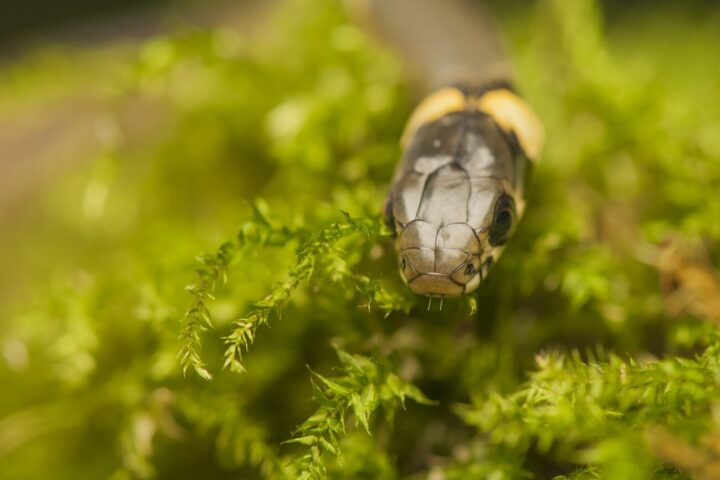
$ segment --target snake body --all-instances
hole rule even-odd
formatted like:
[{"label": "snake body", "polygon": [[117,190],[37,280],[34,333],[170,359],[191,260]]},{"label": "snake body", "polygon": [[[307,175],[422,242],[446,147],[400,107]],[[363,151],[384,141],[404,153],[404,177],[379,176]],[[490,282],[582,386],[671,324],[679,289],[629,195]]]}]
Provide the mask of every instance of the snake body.
[{"label": "snake body", "polygon": [[386,222],[395,232],[401,274],[414,293],[434,297],[456,296],[471,292],[478,287],[500,255],[524,209],[524,189],[529,167],[539,156],[543,139],[542,126],[530,107],[513,91],[511,71],[490,17],[478,4],[460,0],[365,0],[364,9],[375,30],[403,55],[414,70],[425,95],[408,122],[402,142],[404,154],[395,174],[385,209]]}]

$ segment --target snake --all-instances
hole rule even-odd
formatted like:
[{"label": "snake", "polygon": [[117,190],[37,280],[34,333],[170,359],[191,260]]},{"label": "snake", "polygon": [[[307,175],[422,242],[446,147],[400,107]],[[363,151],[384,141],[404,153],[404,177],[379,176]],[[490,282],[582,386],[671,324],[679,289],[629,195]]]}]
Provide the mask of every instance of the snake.
[{"label": "snake", "polygon": [[376,34],[405,59],[412,73],[421,100],[409,118],[401,139],[402,157],[396,169],[383,212],[384,219],[393,233],[402,278],[414,293],[432,298],[454,297],[474,292],[486,278],[503,251],[525,209],[526,182],[543,149],[544,131],[540,120],[514,86],[513,73],[492,16],[482,4],[466,0],[364,0],[353,7]]}]

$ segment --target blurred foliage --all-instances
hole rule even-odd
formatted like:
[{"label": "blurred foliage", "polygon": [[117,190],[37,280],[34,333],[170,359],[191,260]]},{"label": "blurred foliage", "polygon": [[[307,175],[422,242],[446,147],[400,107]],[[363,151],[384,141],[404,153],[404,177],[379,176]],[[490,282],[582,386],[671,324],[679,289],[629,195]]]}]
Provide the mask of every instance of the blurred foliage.
[{"label": "blurred foliage", "polygon": [[[688,308],[669,310],[658,280],[657,251],[670,238],[708,250],[707,266],[720,259],[720,122],[720,63],[710,60],[720,39],[720,9],[701,19],[684,15],[681,4],[642,12],[605,29],[594,1],[546,0],[502,18],[518,71],[518,84],[544,120],[549,136],[544,160],[533,173],[527,213],[501,261],[474,298],[447,302],[442,312],[430,311],[402,285],[378,212],[400,152],[397,142],[413,103],[400,64],[346,20],[335,2],[298,0],[280,13],[257,39],[228,28],[211,31],[187,30],[133,47],[95,51],[66,58],[62,53],[40,54],[0,72],[0,111],[20,111],[45,84],[55,100],[90,91],[103,110],[95,132],[102,149],[74,170],[54,179],[41,197],[21,206],[14,222],[3,227],[0,278],[0,384],[0,477],[5,478],[240,478],[455,479],[566,478],[571,479],[716,478],[720,453],[718,319]],[[150,133],[138,139],[124,130],[118,112],[132,98],[147,113],[133,120]],[[104,53],[121,62],[97,79]]]}]

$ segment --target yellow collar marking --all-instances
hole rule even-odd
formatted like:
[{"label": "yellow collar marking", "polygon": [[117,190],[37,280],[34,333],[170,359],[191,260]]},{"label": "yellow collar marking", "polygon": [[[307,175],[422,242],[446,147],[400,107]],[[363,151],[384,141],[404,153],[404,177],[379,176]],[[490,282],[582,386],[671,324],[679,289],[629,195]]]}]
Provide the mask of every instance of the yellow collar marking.
[{"label": "yellow collar marking", "polygon": [[420,103],[411,116],[402,135],[401,144],[405,149],[412,138],[420,127],[437,120],[447,114],[462,111],[470,107],[481,111],[491,116],[498,125],[507,132],[513,132],[517,138],[521,148],[532,161],[537,161],[543,148],[544,140],[544,129],[540,121],[531,108],[525,101],[508,89],[499,89],[488,91],[479,98],[472,97],[468,98],[459,89],[452,87],[446,87],[433,92]]},{"label": "yellow collar marking", "polygon": [[514,132],[522,149],[531,161],[538,161],[544,142],[544,129],[540,121],[527,102],[509,90],[505,89],[490,90],[475,101],[478,109],[490,115],[501,128],[507,132]]},{"label": "yellow collar marking", "polygon": [[467,103],[465,95],[458,89],[451,87],[447,87],[438,90],[429,95],[420,103],[411,116],[407,124],[401,139],[401,144],[403,148],[407,147],[410,141],[419,128],[440,118],[449,113],[461,111],[467,109]]}]

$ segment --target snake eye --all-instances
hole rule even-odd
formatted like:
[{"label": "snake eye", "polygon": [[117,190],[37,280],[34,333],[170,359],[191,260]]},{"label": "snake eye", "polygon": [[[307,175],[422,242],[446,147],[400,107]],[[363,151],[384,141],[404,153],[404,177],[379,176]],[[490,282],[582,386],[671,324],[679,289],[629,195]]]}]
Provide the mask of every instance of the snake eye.
[{"label": "snake eye", "polygon": [[492,246],[496,246],[505,244],[508,238],[513,225],[515,214],[515,204],[513,199],[510,195],[504,194],[498,200],[495,207],[495,214],[493,222],[489,230],[489,241]]}]

